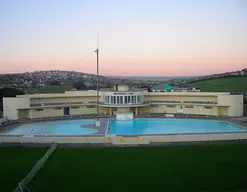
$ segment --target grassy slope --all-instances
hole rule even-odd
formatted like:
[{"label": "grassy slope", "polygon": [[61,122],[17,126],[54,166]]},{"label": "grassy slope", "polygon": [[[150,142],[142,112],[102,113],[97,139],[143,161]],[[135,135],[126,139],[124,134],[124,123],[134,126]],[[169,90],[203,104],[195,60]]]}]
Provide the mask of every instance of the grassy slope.
[{"label": "grassy slope", "polygon": [[242,76],[238,77],[229,77],[216,79],[210,80],[201,81],[193,83],[187,84],[189,87],[197,87],[201,89],[201,91],[208,92],[206,91],[213,92],[247,92],[247,76]]},{"label": "grassy slope", "polygon": [[148,147],[132,148],[88,148],[82,149],[78,148],[70,149],[58,149],[48,161],[38,174],[36,178],[30,185],[32,191],[40,192],[67,191],[88,191],[92,192],[96,191],[107,192],[132,192],[178,191],[199,192],[222,191],[242,189],[247,190],[247,179],[246,175],[247,171],[247,144],[234,144],[228,145],[185,146]]},{"label": "grassy slope", "polygon": [[29,173],[32,168],[36,163],[42,156],[45,153],[46,149],[42,148],[20,148],[16,147],[12,148],[1,148],[0,146],[0,191],[3,192],[13,191],[14,189],[21,180]]},{"label": "grassy slope", "polygon": [[64,93],[64,92],[69,90],[74,87],[71,86],[73,85],[65,84],[63,85],[54,85],[46,86],[38,88],[29,88],[25,89],[28,91],[26,92],[32,94],[35,93]]}]

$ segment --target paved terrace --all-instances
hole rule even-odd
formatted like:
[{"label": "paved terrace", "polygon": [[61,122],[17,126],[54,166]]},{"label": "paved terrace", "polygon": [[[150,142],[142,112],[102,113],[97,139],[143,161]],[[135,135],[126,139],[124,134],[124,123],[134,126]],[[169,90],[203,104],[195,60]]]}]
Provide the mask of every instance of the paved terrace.
[{"label": "paved terrace", "polygon": [[97,131],[97,132],[90,135],[105,135],[109,120],[111,119],[109,118],[100,118],[100,122],[101,122],[100,126],[98,127],[95,126],[95,123],[84,124],[80,126],[83,128],[89,128],[96,129]]}]

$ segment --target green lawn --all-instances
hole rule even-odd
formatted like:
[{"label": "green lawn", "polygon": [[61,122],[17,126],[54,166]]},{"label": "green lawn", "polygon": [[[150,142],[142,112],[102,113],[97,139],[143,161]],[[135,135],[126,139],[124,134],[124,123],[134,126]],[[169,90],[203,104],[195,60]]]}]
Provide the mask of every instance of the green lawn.
[{"label": "green lawn", "polygon": [[6,192],[13,191],[19,182],[29,173],[32,168],[36,163],[43,155],[47,149],[43,148],[29,148],[11,147],[6,148],[8,147],[1,148],[0,146],[0,191],[2,192]]},{"label": "green lawn", "polygon": [[26,88],[26,90],[28,94],[41,93],[64,93],[64,92],[72,89],[73,87],[73,86],[68,84],[64,84],[62,85],[50,85],[38,88]]},{"label": "green lawn", "polygon": [[216,79],[201,81],[193,83],[185,84],[188,85],[190,87],[197,87],[201,89],[201,91],[206,92],[247,92],[247,76],[241,76],[237,77],[229,77]]},{"label": "green lawn", "polygon": [[172,192],[176,191],[183,192],[198,192],[247,190],[247,144],[214,144],[216,145],[172,146],[125,148],[58,148],[37,175],[35,179],[30,185],[31,191],[40,192],[68,191],[103,192],[148,192],[165,191]]}]

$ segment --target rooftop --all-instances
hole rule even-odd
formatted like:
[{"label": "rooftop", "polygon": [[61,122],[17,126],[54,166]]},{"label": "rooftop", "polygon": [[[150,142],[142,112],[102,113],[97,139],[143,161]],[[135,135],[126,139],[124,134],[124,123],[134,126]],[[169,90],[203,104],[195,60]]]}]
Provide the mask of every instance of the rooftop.
[{"label": "rooftop", "polygon": [[158,84],[160,85],[153,86],[152,89],[155,90],[160,90],[171,91],[173,88],[174,87],[168,84]]}]

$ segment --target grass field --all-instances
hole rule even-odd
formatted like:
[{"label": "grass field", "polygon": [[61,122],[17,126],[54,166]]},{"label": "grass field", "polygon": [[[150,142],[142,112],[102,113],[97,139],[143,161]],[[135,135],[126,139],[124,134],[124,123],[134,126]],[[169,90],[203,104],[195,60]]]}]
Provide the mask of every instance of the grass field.
[{"label": "grass field", "polygon": [[24,89],[28,92],[27,93],[31,94],[38,93],[64,93],[64,92],[72,89],[73,87],[73,86],[68,84],[64,84],[62,85],[51,85],[38,88],[28,88]]},{"label": "grass field", "polygon": [[198,82],[186,84],[187,85],[190,87],[197,87],[201,89],[201,91],[206,92],[247,92],[247,76],[241,76],[237,77],[229,77],[216,79],[200,81]]},{"label": "grass field", "polygon": [[247,190],[247,144],[228,144],[222,145],[175,146],[126,148],[58,148],[37,175],[30,185],[31,191],[40,192],[52,192],[56,191],[63,192],[73,191],[104,192],[148,192],[165,191],[172,192],[176,191],[183,192],[199,192]]},{"label": "grass field", "polygon": [[47,149],[43,148],[22,148],[16,147],[12,148],[1,148],[0,146],[0,191],[2,192],[6,192],[13,191],[14,189],[17,185],[29,172],[36,163],[43,155]]}]

